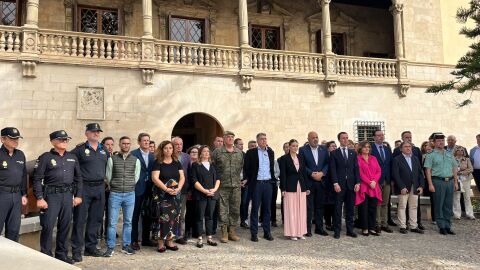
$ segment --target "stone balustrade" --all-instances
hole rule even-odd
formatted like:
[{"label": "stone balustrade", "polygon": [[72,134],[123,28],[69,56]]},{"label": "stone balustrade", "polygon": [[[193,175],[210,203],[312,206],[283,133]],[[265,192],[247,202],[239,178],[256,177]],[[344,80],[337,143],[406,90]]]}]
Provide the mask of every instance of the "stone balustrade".
[{"label": "stone balustrade", "polygon": [[[249,57],[249,65],[255,77],[272,77],[314,80],[327,80],[325,63],[329,62],[324,54],[260,49],[251,48],[242,53],[240,47],[214,45],[210,44],[188,43],[154,39],[150,40],[145,40],[141,38],[54,30],[39,29],[36,35],[36,40],[31,39],[31,28],[28,33],[28,39],[23,42],[23,37],[28,32],[24,27],[0,26],[0,58],[4,60],[15,60],[71,64],[125,67],[143,69],[142,49],[148,42],[152,43],[153,57],[149,58],[149,68],[155,70],[224,74],[229,75],[238,75],[241,69],[241,55]],[[398,79],[398,61],[394,59],[382,59],[348,56],[333,55],[328,59],[335,59],[329,66],[329,75],[336,75],[340,81],[360,81],[365,79],[369,82],[393,82]],[[27,51],[31,52],[34,47],[34,55],[38,55],[38,59],[26,60],[21,57],[23,52]]]}]

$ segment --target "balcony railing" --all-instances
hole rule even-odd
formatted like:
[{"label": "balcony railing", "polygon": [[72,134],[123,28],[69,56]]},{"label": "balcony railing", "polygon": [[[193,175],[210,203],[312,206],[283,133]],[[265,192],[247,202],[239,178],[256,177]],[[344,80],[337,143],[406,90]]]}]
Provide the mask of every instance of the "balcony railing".
[{"label": "balcony railing", "polygon": [[[40,29],[35,32],[34,39],[26,38],[24,43],[25,30],[21,27],[0,26],[0,58],[6,60],[19,60],[26,49],[32,47],[32,43],[37,46],[33,53],[39,58],[30,61],[86,65],[111,66],[144,69],[143,51],[145,44],[142,38]],[[397,60],[334,55],[329,57],[330,63],[324,54],[256,49],[252,48],[246,51],[251,67],[251,71],[255,77],[265,77],[316,80],[326,80],[326,62],[330,64],[328,74],[337,76],[338,80],[367,81],[373,81],[393,83],[398,79]],[[151,56],[148,60],[149,68],[159,70],[183,72],[194,72],[212,74],[238,75],[242,68],[242,50],[238,47],[156,40],[148,41],[153,44]]]}]

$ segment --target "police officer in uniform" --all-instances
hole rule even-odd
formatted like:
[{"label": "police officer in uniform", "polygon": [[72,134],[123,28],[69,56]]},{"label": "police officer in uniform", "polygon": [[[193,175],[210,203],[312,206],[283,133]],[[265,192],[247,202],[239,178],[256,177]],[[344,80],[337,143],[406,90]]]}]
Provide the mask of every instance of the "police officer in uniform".
[{"label": "police officer in uniform", "polygon": [[27,204],[26,189],[27,175],[25,154],[22,151],[17,149],[19,139],[22,138],[19,131],[13,127],[7,127],[1,130],[1,139],[2,145],[0,149],[0,231],[1,233],[5,224],[5,237],[13,241],[18,241],[21,222],[21,206]]},{"label": "police officer in uniform", "polygon": [[86,142],[76,146],[72,151],[76,156],[80,164],[82,175],[84,191],[83,192],[83,203],[74,210],[72,236],[72,259],[77,262],[82,262],[82,257],[81,253],[84,245],[85,246],[84,255],[89,256],[99,257],[103,255],[96,247],[98,242],[97,237],[97,233],[103,222],[103,211],[105,203],[105,186],[106,166],[109,154],[106,148],[99,142],[101,129],[99,123],[91,123],[86,125],[85,136],[88,138]]},{"label": "police officer in uniform", "polygon": [[57,226],[56,244],[55,257],[60,260],[72,264],[72,259],[67,256],[68,252],[67,240],[72,216],[72,209],[82,203],[82,178],[78,160],[75,155],[66,150],[70,139],[71,139],[63,129],[50,134],[50,140],[54,148],[41,155],[36,162],[33,181],[35,198],[37,198],[37,207],[41,209],[40,216],[40,222],[42,229],[40,239],[41,252],[46,254],[52,257],[52,236],[55,225]]},{"label": "police officer in uniform", "polygon": [[426,177],[428,182],[429,190],[433,195],[434,199],[434,212],[435,220],[439,229],[440,234],[445,235],[449,234],[454,235],[456,234],[451,230],[451,219],[453,215],[453,195],[454,191],[458,190],[457,162],[451,153],[446,151],[444,148],[445,144],[445,136],[441,133],[435,133],[433,138],[435,149],[425,157],[424,167],[426,168]]}]

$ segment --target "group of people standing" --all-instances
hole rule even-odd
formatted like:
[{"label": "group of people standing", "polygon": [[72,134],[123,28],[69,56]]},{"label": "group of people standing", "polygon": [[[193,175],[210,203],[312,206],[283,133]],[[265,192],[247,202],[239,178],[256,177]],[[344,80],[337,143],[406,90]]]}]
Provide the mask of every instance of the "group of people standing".
[{"label": "group of people standing", "polygon": [[[238,226],[250,229],[251,241],[258,242],[259,222],[262,227],[264,240],[273,241],[271,226],[277,227],[276,206],[277,190],[281,190],[284,235],[292,240],[305,239],[315,233],[326,237],[331,230],[335,239],[340,238],[342,219],[344,215],[347,236],[357,237],[353,227],[359,227],[363,236],[379,236],[382,231],[392,233],[391,225],[397,225],[391,220],[390,199],[392,194],[398,195],[398,216],[400,233],[414,232],[422,234],[425,228],[421,223],[420,196],[428,192],[431,196],[434,219],[441,234],[455,234],[451,228],[451,217],[461,218],[460,192],[463,193],[467,218],[474,219],[470,198],[470,182],[473,177],[480,182],[480,135],[477,135],[477,146],[471,150],[469,159],[464,147],[457,146],[454,136],[448,136],[446,147],[444,134],[436,133],[419,149],[413,145],[411,132],[406,131],[401,134],[402,139],[393,151],[385,140],[383,132],[377,129],[373,134],[373,142],[362,142],[356,145],[350,141],[346,132],[340,132],[337,137],[340,147],[333,141],[320,144],[318,134],[312,131],[307,134],[307,142],[302,147],[294,138],[283,145],[284,154],[276,160],[274,152],[268,145],[266,133],[257,133],[256,140],[248,142],[248,150],[243,152],[243,141],[230,131],[215,139],[214,146],[196,145],[183,152],[183,140],[178,136],[155,145],[148,133],[140,133],[137,138],[138,149],[131,151],[132,140],[125,135],[119,139],[119,151],[114,153],[114,138],[106,137],[100,142],[101,127],[97,122],[86,125],[86,141],[67,151],[70,138],[64,130],[52,132],[49,137],[53,148],[37,159],[33,179],[33,188],[40,214],[42,229],[40,239],[41,252],[52,256],[52,229],[57,226],[55,257],[68,263],[81,262],[82,256],[110,257],[114,254],[119,210],[123,212],[122,244],[121,253],[132,254],[142,246],[155,246],[160,253],[179,250],[175,243],[186,244],[190,235],[197,239],[196,247],[204,247],[203,233],[209,246],[218,246],[214,237],[220,227],[220,242],[239,241]],[[18,242],[21,206],[27,204],[26,191],[27,176],[24,152],[17,150],[20,133],[16,128],[8,127],[1,130],[0,169],[0,232],[5,225],[5,237]],[[103,253],[98,248],[98,231],[105,230],[107,249]],[[71,239],[72,257],[68,256],[68,234],[73,219]],[[142,224],[142,236],[139,242],[139,220]],[[249,221],[248,212],[251,201]]]}]

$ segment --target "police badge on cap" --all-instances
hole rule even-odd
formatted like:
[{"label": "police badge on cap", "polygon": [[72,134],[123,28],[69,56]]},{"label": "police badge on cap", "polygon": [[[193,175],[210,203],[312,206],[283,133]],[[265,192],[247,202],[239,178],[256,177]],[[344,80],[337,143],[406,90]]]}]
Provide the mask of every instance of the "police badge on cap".
[{"label": "police badge on cap", "polygon": [[20,134],[20,133],[17,128],[11,127],[6,127],[1,130],[1,136],[10,137],[8,138],[14,139],[23,138]]},{"label": "police badge on cap", "polygon": [[95,131],[103,132],[98,123],[91,123],[86,125],[86,131],[88,131],[97,132]]}]

